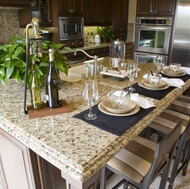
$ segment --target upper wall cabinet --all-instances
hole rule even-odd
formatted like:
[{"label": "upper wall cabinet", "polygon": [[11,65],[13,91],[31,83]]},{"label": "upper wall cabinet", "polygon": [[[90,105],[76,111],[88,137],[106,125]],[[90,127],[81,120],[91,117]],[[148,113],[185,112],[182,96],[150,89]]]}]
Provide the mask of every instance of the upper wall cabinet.
[{"label": "upper wall cabinet", "polygon": [[0,2],[0,6],[4,7],[2,6],[9,7],[29,7],[31,3],[31,0],[18,0],[20,1],[12,0],[1,0]]},{"label": "upper wall cabinet", "polygon": [[175,12],[175,10],[176,0],[143,0],[138,0],[137,3],[137,16],[173,16]]},{"label": "upper wall cabinet", "polygon": [[103,0],[105,1],[99,0],[95,0],[97,1],[91,0],[84,0],[84,21],[85,25],[91,25],[89,26],[96,25],[103,26],[107,25],[111,25],[112,14],[112,10],[113,0]]},{"label": "upper wall cabinet", "polygon": [[83,0],[59,0],[59,15],[62,16],[83,16]]},{"label": "upper wall cabinet", "polygon": [[128,39],[127,38],[128,20],[128,5],[129,1],[127,0],[114,0],[113,3],[113,15],[112,24],[114,28],[115,34],[115,39],[124,40]]},{"label": "upper wall cabinet", "polygon": [[20,27],[26,27],[27,24],[31,23],[31,21],[33,17],[37,17],[39,19],[41,28],[42,27],[45,26],[45,27],[52,26],[52,18],[51,9],[52,7],[51,0],[36,0],[38,1],[33,1],[30,8],[23,9],[19,9],[18,12],[19,21]]}]

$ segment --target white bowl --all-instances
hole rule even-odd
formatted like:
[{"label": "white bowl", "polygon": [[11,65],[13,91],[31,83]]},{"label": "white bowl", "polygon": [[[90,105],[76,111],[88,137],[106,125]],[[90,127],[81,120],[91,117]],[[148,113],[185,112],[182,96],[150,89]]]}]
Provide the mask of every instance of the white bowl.
[{"label": "white bowl", "polygon": [[129,106],[126,106],[122,104],[116,108],[113,108],[111,107],[108,99],[106,99],[102,101],[102,104],[104,108],[108,111],[112,113],[119,114],[127,113],[128,112],[135,108],[136,105],[134,101],[130,101],[128,105]]}]

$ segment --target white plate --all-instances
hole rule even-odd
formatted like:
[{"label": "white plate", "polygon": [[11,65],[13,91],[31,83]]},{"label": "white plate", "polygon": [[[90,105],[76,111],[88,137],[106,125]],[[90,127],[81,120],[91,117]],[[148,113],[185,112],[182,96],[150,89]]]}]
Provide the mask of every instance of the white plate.
[{"label": "white plate", "polygon": [[135,108],[136,104],[134,101],[130,100],[130,101],[127,107],[123,105],[121,107],[123,108],[118,109],[120,108],[112,108],[110,105],[109,101],[106,99],[102,101],[102,104],[106,110],[112,113],[120,114],[122,113],[126,113],[130,111]]},{"label": "white plate", "polygon": [[150,87],[149,87],[145,85],[144,84],[141,80],[139,83],[138,81],[138,84],[139,86],[149,90],[155,91],[160,90],[164,90],[168,88],[169,88],[169,86],[167,83],[165,86],[156,88]]},{"label": "white plate", "polygon": [[162,88],[166,85],[168,84],[164,81],[162,79],[159,84],[153,85],[155,84],[148,83],[147,79],[142,79],[142,81],[141,81],[144,86],[151,88]]},{"label": "white plate", "polygon": [[98,109],[102,112],[108,115],[117,116],[128,116],[133,115],[139,112],[140,108],[140,106],[136,104],[135,108],[130,111],[126,113],[120,114],[112,113],[106,110],[106,108],[104,108],[103,104],[102,106],[102,103],[101,101],[98,105]]},{"label": "white plate", "polygon": [[178,72],[174,72],[170,71],[172,72],[164,70],[169,68],[166,67],[162,72],[161,70],[161,73],[167,76],[174,77],[178,77],[186,75],[186,73],[182,70],[181,70]]}]

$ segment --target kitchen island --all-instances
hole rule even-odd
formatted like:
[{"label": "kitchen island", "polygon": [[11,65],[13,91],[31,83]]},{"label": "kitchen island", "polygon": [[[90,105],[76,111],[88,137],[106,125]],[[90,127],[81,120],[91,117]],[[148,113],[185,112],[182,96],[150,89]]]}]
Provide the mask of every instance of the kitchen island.
[{"label": "kitchen island", "polygon": [[[31,150],[38,156],[44,159],[57,168],[60,172],[61,176],[65,179],[66,183],[62,188],[96,188],[99,175],[99,171],[103,165],[111,159],[114,155],[137,135],[157,116],[163,111],[181,94],[190,86],[190,79],[188,79],[181,89],[179,88],[175,88],[162,99],[159,102],[153,110],[120,136],[111,133],[101,129],[79,119],[72,117],[75,115],[88,108],[82,97],[82,89],[83,83],[82,81],[70,83],[68,82],[63,82],[62,94],[61,98],[65,100],[73,110],[72,112],[39,118],[29,119],[27,115],[24,114],[23,109],[24,86],[11,81],[6,86],[0,85],[0,143],[1,141],[0,150],[3,148],[2,139],[7,134],[12,138],[24,145],[26,149]],[[99,94],[99,99],[97,103],[101,101],[110,91],[123,88],[128,86],[129,82],[127,78],[122,80],[112,77],[104,77],[101,75],[97,75]],[[138,79],[136,78],[135,82],[141,80],[143,75],[150,72],[150,70],[155,69],[153,63],[139,63],[140,70]],[[27,187],[29,188],[35,188],[35,171],[30,164],[29,166],[30,170],[31,180],[26,179],[34,187]],[[4,175],[6,181],[6,174],[3,165],[3,157],[1,157],[0,176]],[[28,94],[27,104],[30,104],[30,95]],[[14,169],[13,165],[10,163],[10,169]],[[32,162],[28,161],[29,164]]]}]

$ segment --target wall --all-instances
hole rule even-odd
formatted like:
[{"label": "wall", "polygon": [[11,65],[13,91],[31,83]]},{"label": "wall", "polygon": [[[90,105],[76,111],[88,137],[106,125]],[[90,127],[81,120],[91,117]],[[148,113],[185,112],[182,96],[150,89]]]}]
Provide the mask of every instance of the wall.
[{"label": "wall", "polygon": [[135,32],[135,28],[136,18],[135,20],[136,16],[136,10],[137,0],[129,0],[128,20],[128,33],[127,40],[130,41],[134,41],[135,39],[135,34],[134,36]]}]

